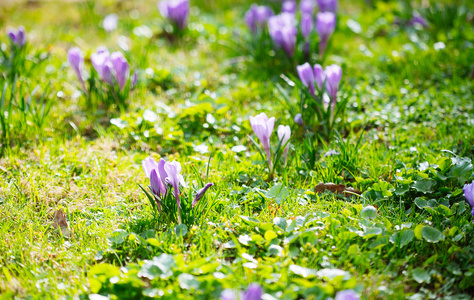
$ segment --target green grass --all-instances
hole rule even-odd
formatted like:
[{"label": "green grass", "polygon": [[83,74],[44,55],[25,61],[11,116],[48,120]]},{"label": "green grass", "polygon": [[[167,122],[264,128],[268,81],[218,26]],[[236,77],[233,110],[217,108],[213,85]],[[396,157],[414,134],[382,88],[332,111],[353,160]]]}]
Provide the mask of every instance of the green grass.
[{"label": "green grass", "polygon": [[[277,299],[326,299],[342,289],[354,289],[365,299],[471,299],[474,294],[474,227],[471,210],[462,193],[463,184],[473,181],[474,125],[473,85],[470,76],[473,61],[472,2],[461,0],[455,22],[441,20],[424,30],[391,26],[394,17],[403,13],[403,5],[396,1],[373,1],[374,9],[360,1],[341,1],[337,28],[324,65],[336,63],[343,67],[343,93],[350,94],[344,124],[338,128],[342,138],[323,143],[313,136],[314,167],[307,166],[306,132],[293,122],[292,110],[275,87],[278,83],[291,92],[279,74],[297,74],[277,57],[256,61],[230,46],[247,33],[242,17],[250,1],[192,1],[193,5],[189,29],[182,39],[171,42],[163,32],[165,21],[160,17],[154,1],[49,3],[18,3],[0,10],[1,27],[24,25],[28,33],[28,55],[50,53],[30,74],[18,77],[25,98],[39,85],[33,104],[45,92],[52,109],[41,128],[14,106],[9,122],[11,140],[1,149],[0,169],[0,299],[32,299],[89,298],[90,294],[110,295],[112,299],[152,298],[179,299],[217,299],[224,288],[246,289],[249,284],[257,281],[266,293]],[[77,97],[78,84],[66,61],[67,48],[81,46],[87,59],[101,44],[124,52],[133,69],[140,69],[139,83],[124,112],[88,108],[82,96]],[[149,185],[140,163],[149,156],[180,161],[188,186],[198,186],[199,179],[215,183],[206,196],[218,199],[208,218],[186,228],[161,223],[139,185]],[[269,181],[268,169],[247,135],[254,137],[248,118],[264,111],[279,123],[293,127],[288,166]],[[348,198],[328,192],[316,195],[313,190],[319,182],[343,184],[361,191],[362,195]],[[66,214],[72,235],[67,238],[51,226],[55,210],[62,208]],[[104,15],[116,11],[120,18],[119,29],[107,35],[99,26]],[[419,10],[437,21],[445,4],[439,3],[429,9],[418,4]],[[151,38],[136,35],[136,26],[146,25],[154,32]],[[362,31],[356,34],[346,25],[349,19],[360,23]],[[328,150],[336,150],[342,155],[323,157]],[[7,49],[7,35],[3,29],[0,39]],[[443,42],[446,48],[435,51],[434,43]],[[243,152],[233,152],[238,144],[246,147]],[[130,50],[124,51],[118,46],[125,42]],[[276,132],[271,139],[277,144]],[[0,80],[3,88],[6,74]]]}]

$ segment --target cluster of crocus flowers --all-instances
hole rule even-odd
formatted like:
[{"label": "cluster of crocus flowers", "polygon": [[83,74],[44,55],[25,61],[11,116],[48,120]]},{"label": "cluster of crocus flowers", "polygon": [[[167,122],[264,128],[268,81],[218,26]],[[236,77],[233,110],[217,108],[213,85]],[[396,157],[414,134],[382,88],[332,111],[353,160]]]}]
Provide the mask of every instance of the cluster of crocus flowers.
[{"label": "cluster of crocus flowers", "polygon": [[324,82],[325,84],[325,89],[331,99],[333,108],[334,108],[337,100],[337,94],[342,76],[342,70],[340,66],[334,64],[327,67],[323,70],[322,66],[318,64],[313,67],[308,63],[306,63],[297,67],[297,72],[300,79],[304,86],[308,87],[310,92],[314,97],[316,94],[316,85],[319,91],[322,91]]},{"label": "cluster of crocus flowers", "polygon": [[189,16],[190,7],[189,0],[163,0],[158,2],[158,7],[161,14],[164,18],[166,18],[179,28],[181,30],[186,28]]},{"label": "cluster of crocus flowers", "polygon": [[18,29],[13,29],[13,28],[8,31],[8,35],[11,41],[16,47],[20,49],[21,48],[26,44],[26,32],[24,27],[23,26],[19,26]]},{"label": "cluster of crocus flowers", "polygon": [[[464,195],[465,197],[472,209],[472,214],[474,218],[474,182],[474,180],[472,183],[468,184],[465,185],[463,189]],[[474,219],[473,218],[473,223],[474,221]]]},{"label": "cluster of crocus flowers", "polygon": [[289,57],[293,57],[294,55],[297,38],[297,34],[296,19],[293,13],[284,12],[278,15],[273,16],[268,19],[268,25],[269,33],[273,41],[278,48],[282,48],[286,53]]},{"label": "cluster of crocus flowers", "polygon": [[[258,138],[263,146],[265,153],[267,157],[270,172],[273,172],[273,167],[270,138],[273,132],[275,121],[274,117],[269,118],[264,112],[255,116],[252,116],[249,118],[251,126],[255,134]],[[285,146],[283,156],[286,165],[287,158],[288,148],[289,147],[287,143],[291,136],[291,130],[289,126],[280,125],[277,131],[277,134],[280,141],[280,146]]]},{"label": "cluster of crocus flowers", "polygon": [[91,61],[95,70],[96,70],[102,80],[111,86],[114,86],[116,81],[122,91],[128,79],[130,71],[128,62],[121,52],[114,52],[110,54],[106,47],[99,47],[96,53],[91,54]]},{"label": "cluster of crocus flowers", "polygon": [[319,45],[319,52],[320,56],[324,56],[327,46],[328,42],[334,31],[336,27],[336,15],[331,12],[318,12],[316,19],[316,29],[318,33],[320,38]]},{"label": "cluster of crocus flowers", "polygon": [[256,283],[251,283],[246,292],[239,292],[231,289],[227,289],[222,292],[221,295],[221,300],[262,300],[263,290],[260,285]]},{"label": "cluster of crocus flowers", "polygon": [[247,25],[251,30],[254,33],[258,31],[258,29],[264,29],[266,25],[269,18],[274,15],[273,11],[270,7],[266,6],[261,6],[254,4],[252,4],[251,8],[246,12],[245,16],[245,20]]},{"label": "cluster of crocus flowers", "polygon": [[[171,187],[173,190],[173,195],[176,201],[178,209],[178,223],[181,223],[181,210],[180,191],[180,187],[187,187],[184,178],[181,174],[182,169],[180,163],[176,161],[168,162],[161,158],[157,163],[153,158],[149,157],[141,162],[143,169],[150,182],[150,188],[157,204],[159,213],[162,209],[162,203],[170,192]],[[214,185],[213,183],[207,183],[202,189],[198,191],[192,203],[192,208],[194,208],[210,187]]]}]

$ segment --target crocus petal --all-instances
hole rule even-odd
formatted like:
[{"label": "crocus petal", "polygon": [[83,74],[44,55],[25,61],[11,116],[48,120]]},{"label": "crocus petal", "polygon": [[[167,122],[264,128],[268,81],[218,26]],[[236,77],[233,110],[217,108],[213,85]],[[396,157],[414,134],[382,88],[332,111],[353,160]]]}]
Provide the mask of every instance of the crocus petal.
[{"label": "crocus petal", "polygon": [[317,86],[318,84],[319,90],[321,90],[325,79],[324,71],[321,65],[317,64],[316,64],[313,69],[314,69],[314,75]]},{"label": "crocus petal", "polygon": [[142,161],[142,166],[145,173],[148,178],[150,178],[151,171],[155,169],[158,169],[158,165],[154,159],[150,157],[147,157],[146,159]]},{"label": "crocus petal", "polygon": [[472,208],[474,209],[474,180],[472,183],[468,184],[465,185],[463,189],[464,195],[466,199]]},{"label": "crocus petal", "polygon": [[310,64],[309,63],[305,63],[305,64],[298,66],[297,67],[297,72],[300,79],[303,84],[304,85],[309,88],[311,94],[315,96],[315,77],[313,71]]}]

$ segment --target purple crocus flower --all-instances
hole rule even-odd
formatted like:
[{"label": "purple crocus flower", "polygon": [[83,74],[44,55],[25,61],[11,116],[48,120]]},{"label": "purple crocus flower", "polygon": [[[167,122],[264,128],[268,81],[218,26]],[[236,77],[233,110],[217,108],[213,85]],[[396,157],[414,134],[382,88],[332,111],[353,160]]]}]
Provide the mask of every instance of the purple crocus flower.
[{"label": "purple crocus flower", "polygon": [[337,10],[338,3],[337,0],[316,0],[319,8],[319,11],[324,12],[331,12],[335,13]]},{"label": "purple crocus flower", "polygon": [[326,49],[329,39],[333,33],[335,29],[336,25],[336,17],[334,13],[330,12],[318,12],[316,19],[316,29],[320,37],[320,56],[324,56],[324,53]]},{"label": "purple crocus flower", "polygon": [[270,7],[266,6],[259,6],[255,4],[252,4],[251,8],[246,12],[245,16],[245,20],[249,28],[254,32],[256,32],[259,27],[264,28],[267,22],[268,18],[269,18],[274,15],[273,11]]},{"label": "purple crocus flower", "polygon": [[300,4],[300,9],[302,14],[306,14],[313,15],[315,7],[315,3],[314,0],[302,0]]},{"label": "purple crocus flower", "polygon": [[182,30],[187,26],[188,19],[190,7],[189,0],[163,0],[158,3],[158,7],[162,16],[169,19],[172,22]]},{"label": "purple crocus flower", "polygon": [[[279,125],[277,132],[278,137],[281,142],[281,146],[283,146],[287,143],[291,136],[291,130],[290,126]],[[282,156],[284,158],[285,164],[286,166],[287,160],[287,156],[289,148],[289,145],[287,144],[284,149],[284,152]]]},{"label": "purple crocus flower", "polygon": [[[466,184],[463,189],[464,195],[466,199],[470,205],[472,209],[472,214],[474,217],[474,181],[470,184]],[[473,221],[474,223],[474,218]]]},{"label": "purple crocus flower", "polygon": [[315,80],[319,90],[322,90],[323,85],[325,78],[324,72],[322,66],[318,64],[315,64],[313,68],[314,72]]},{"label": "purple crocus flower", "polygon": [[293,57],[295,49],[297,34],[296,22],[294,14],[288,13],[282,13],[282,14],[270,17],[268,23],[269,33],[277,47],[281,47],[286,52],[288,56]]},{"label": "purple crocus flower", "polygon": [[270,138],[272,134],[274,128],[275,118],[268,118],[264,112],[254,117],[252,116],[248,119],[250,119],[250,123],[254,132],[257,136],[262,144],[266,153],[269,165],[270,170],[272,170],[272,165],[270,145]]},{"label": "purple crocus flower", "polygon": [[311,14],[303,13],[301,17],[301,22],[300,24],[301,28],[301,32],[304,38],[307,39],[313,30],[314,28],[313,16]]},{"label": "purple crocus flower", "polygon": [[127,61],[121,52],[113,52],[110,57],[115,73],[116,78],[121,90],[123,89],[129,76],[129,66]]},{"label": "purple crocus flower", "polygon": [[192,208],[194,208],[197,204],[198,202],[204,195],[209,188],[215,184],[213,183],[208,183],[201,189],[198,192],[195,196],[195,197],[192,203]]},{"label": "purple crocus flower", "polygon": [[343,290],[345,291],[341,291],[336,294],[335,300],[360,300],[360,298],[356,292],[352,290]]},{"label": "purple crocus flower", "polygon": [[342,70],[340,66],[336,65],[327,66],[324,72],[326,79],[326,89],[332,101],[332,107],[334,110],[336,102],[337,98],[337,94],[342,76]]},{"label": "purple crocus flower", "polygon": [[300,113],[296,114],[294,118],[294,122],[299,125],[304,125],[303,118],[302,119],[302,115],[303,114]]},{"label": "purple crocus flower", "polygon": [[308,87],[310,91],[310,92],[314,97],[315,93],[315,77],[313,71],[313,69],[309,63],[305,63],[305,64],[298,66],[297,67],[297,72],[300,79],[304,86]]},{"label": "purple crocus flower", "polygon": [[81,86],[85,94],[87,92],[83,78],[84,57],[82,52],[78,47],[74,47],[70,49],[69,48],[67,55],[68,60],[69,64],[75,73],[77,77],[81,84]]},{"label": "purple crocus flower", "polygon": [[287,13],[296,14],[297,4],[295,0],[287,0],[283,2],[282,7],[282,12]]},{"label": "purple crocus flower", "polygon": [[238,292],[234,290],[228,289],[224,290],[221,295],[221,300],[261,300],[263,292],[263,290],[260,285],[256,283],[251,283],[253,284],[250,284],[246,292]]},{"label": "purple crocus flower", "polygon": [[26,41],[26,34],[25,29],[23,26],[19,26],[17,30],[13,29],[11,29],[8,31],[8,35],[14,45],[15,45],[19,48],[21,48],[25,45]]},{"label": "purple crocus flower", "polygon": [[109,32],[113,31],[117,28],[118,24],[118,15],[114,13],[107,15],[103,20],[102,25],[105,31]]},{"label": "purple crocus flower", "polygon": [[165,181],[173,187],[173,192],[177,203],[178,209],[178,220],[179,224],[181,224],[180,201],[179,197],[180,191],[180,185],[185,186],[186,186],[183,176],[180,174],[181,170],[181,166],[179,162],[175,161],[171,162],[166,162],[164,166],[164,170],[166,171],[167,176],[165,180]]}]

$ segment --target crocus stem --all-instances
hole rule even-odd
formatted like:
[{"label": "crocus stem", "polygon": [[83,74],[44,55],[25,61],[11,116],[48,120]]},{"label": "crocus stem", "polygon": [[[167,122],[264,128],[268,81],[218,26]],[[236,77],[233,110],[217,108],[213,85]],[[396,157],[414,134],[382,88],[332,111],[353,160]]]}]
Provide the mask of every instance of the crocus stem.
[{"label": "crocus stem", "polygon": [[327,45],[327,41],[326,40],[322,40],[320,43],[319,47],[320,49],[320,53],[321,61],[323,61],[324,56]]}]

